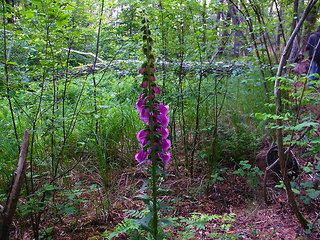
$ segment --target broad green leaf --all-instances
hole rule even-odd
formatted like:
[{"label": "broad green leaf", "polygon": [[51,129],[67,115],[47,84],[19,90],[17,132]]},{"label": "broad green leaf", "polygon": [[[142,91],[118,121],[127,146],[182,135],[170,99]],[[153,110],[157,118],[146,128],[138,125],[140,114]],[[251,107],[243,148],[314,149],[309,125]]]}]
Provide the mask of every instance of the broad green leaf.
[{"label": "broad green leaf", "polygon": [[306,190],[308,196],[312,199],[314,199],[318,197],[320,193],[320,190],[311,189],[307,189],[309,190]]},{"label": "broad green leaf", "polygon": [[79,212],[78,211],[75,207],[68,207],[64,209],[64,212],[69,215]]},{"label": "broad green leaf", "polygon": [[19,64],[15,62],[7,62],[8,65],[14,65],[19,66]]},{"label": "broad green leaf", "polygon": [[9,96],[11,98],[15,97],[16,93],[16,91],[12,90],[11,91],[10,90],[8,94]]}]

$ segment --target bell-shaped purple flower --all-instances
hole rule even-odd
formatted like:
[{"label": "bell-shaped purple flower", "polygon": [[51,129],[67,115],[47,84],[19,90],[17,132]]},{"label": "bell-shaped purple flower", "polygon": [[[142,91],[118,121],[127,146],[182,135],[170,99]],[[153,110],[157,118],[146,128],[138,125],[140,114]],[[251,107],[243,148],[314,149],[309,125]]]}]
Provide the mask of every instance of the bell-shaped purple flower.
[{"label": "bell-shaped purple flower", "polygon": [[147,70],[144,68],[140,68],[139,71],[140,74],[142,74]]},{"label": "bell-shaped purple flower", "polygon": [[170,147],[171,145],[171,141],[167,139],[163,139],[160,143],[161,149],[162,147],[162,152],[166,152]]},{"label": "bell-shaped purple flower", "polygon": [[[151,148],[149,151],[145,152],[141,149],[140,152],[135,155],[135,159],[140,163],[145,164],[147,161],[150,164],[152,164],[151,160],[145,161],[151,152]],[[145,163],[142,163],[143,162]]]},{"label": "bell-shaped purple flower", "polygon": [[155,94],[161,94],[161,90],[160,89],[157,85],[153,87],[150,87],[154,90]]},{"label": "bell-shaped purple flower", "polygon": [[167,153],[163,154],[161,153],[159,154],[162,161],[165,166],[170,159],[171,157],[171,154],[169,153]]},{"label": "bell-shaped purple flower", "polygon": [[151,132],[142,130],[138,132],[137,137],[138,141],[143,144],[145,142],[146,136],[150,134],[150,133]]},{"label": "bell-shaped purple flower", "polygon": [[160,105],[154,104],[154,107],[158,109],[159,110],[161,114],[166,115],[167,115],[169,110],[169,106],[167,105],[163,105],[162,103],[158,104]]},{"label": "bell-shaped purple flower", "polygon": [[137,103],[136,104],[136,108],[137,108],[140,113],[141,111],[144,107],[146,103],[146,99],[144,99],[140,97]]},{"label": "bell-shaped purple flower", "polygon": [[162,139],[166,139],[169,135],[169,130],[167,128],[161,127],[161,128],[156,130],[156,132],[161,134],[162,135]]},{"label": "bell-shaped purple flower", "polygon": [[143,81],[141,84],[142,89],[143,88],[146,88],[148,85],[148,81]]},{"label": "bell-shaped purple flower", "polygon": [[140,118],[144,123],[145,121],[145,123],[149,121],[150,116],[150,112],[149,108],[144,108],[144,106],[141,110],[139,116],[140,114]]},{"label": "bell-shaped purple flower", "polygon": [[147,156],[148,156],[148,153],[143,151],[143,149],[141,149],[140,152],[135,155],[135,158],[139,163],[145,161]]},{"label": "bell-shaped purple flower", "polygon": [[156,120],[160,123],[162,127],[166,128],[168,126],[169,122],[169,116],[166,116],[162,114],[156,116]]}]

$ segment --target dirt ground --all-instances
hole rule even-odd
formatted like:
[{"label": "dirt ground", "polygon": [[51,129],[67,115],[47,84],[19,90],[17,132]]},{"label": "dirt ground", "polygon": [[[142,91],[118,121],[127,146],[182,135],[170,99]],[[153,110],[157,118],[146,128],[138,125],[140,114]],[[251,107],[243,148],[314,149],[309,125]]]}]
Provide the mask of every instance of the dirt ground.
[{"label": "dirt ground", "polygon": [[[176,216],[190,217],[192,213],[197,212],[209,215],[231,213],[235,214],[234,220],[225,232],[230,236],[234,236],[238,234],[239,238],[223,238],[227,239],[284,239],[288,240],[297,239],[311,240],[320,238],[320,234],[316,232],[306,234],[289,207],[285,191],[275,187],[275,183],[271,178],[268,184],[268,193],[271,200],[270,204],[264,203],[262,192],[262,177],[260,177],[258,186],[254,188],[246,182],[246,178],[236,174],[232,174],[233,170],[229,170],[221,174],[223,180],[208,188],[204,188],[205,174],[198,170],[192,178],[186,176],[182,167],[179,172],[179,178],[169,165],[168,171],[170,176],[161,183],[173,190],[162,200],[177,199],[174,203],[170,203],[173,209],[169,215]],[[42,220],[42,228],[53,227],[50,239],[103,239],[103,233],[107,230],[112,230],[126,215],[123,210],[142,210],[144,206],[140,199],[134,198],[136,191],[140,188],[147,178],[144,168],[134,168],[133,173],[128,169],[114,175],[118,176],[113,187],[114,191],[109,195],[111,214],[106,213],[104,218],[101,213],[101,207],[106,210],[106,206],[102,206],[101,196],[103,190],[99,190],[89,193],[89,189],[80,193],[76,198],[89,201],[81,204],[82,211],[78,214],[69,215],[58,222],[52,223],[49,217]],[[320,208],[320,200],[318,197],[309,206],[298,200],[303,213],[309,221],[319,227],[318,221]],[[83,175],[76,171],[73,174],[73,180],[87,186],[94,184],[102,185],[101,179],[98,174]],[[207,235],[216,231],[221,223],[211,220],[205,229],[197,229],[196,234],[192,239],[223,239],[207,237]],[[31,230],[25,232],[24,239],[30,239]],[[130,239],[122,233],[117,239]],[[174,231],[172,239],[180,239]],[[263,151],[259,157],[263,159]]]}]

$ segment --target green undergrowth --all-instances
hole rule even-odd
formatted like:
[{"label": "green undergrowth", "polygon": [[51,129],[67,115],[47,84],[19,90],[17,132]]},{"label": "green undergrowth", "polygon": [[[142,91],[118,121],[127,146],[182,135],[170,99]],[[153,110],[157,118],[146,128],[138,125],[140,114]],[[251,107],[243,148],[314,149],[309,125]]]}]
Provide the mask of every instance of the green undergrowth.
[{"label": "green undergrowth", "polygon": [[[229,233],[229,231],[232,227],[232,224],[235,220],[236,215],[232,213],[231,214],[217,215],[211,215],[195,212],[190,214],[190,217],[172,217],[167,219],[168,225],[166,223],[162,226],[165,231],[166,237],[162,240],[169,239],[179,239],[184,240],[197,238],[199,232],[207,231],[210,229],[209,234],[208,232],[207,237],[211,237],[215,239],[240,239],[242,238],[241,234],[237,234]],[[112,240],[119,235],[125,233],[131,240],[144,239],[153,239],[152,237],[147,235],[144,230],[140,228],[140,225],[137,218],[141,218],[147,214],[147,212],[141,211],[142,212],[131,210],[123,210],[127,217],[115,227],[113,231],[107,231],[103,233],[104,239]]]}]

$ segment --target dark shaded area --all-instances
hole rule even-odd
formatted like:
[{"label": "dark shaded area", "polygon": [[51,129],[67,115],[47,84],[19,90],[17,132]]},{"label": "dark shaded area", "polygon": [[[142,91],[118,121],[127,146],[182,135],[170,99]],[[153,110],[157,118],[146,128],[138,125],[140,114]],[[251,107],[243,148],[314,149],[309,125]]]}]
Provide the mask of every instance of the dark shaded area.
[{"label": "dark shaded area", "polygon": [[[296,176],[300,173],[299,172],[300,167],[298,162],[292,151],[288,151],[287,156],[287,170],[289,175],[292,176]],[[274,146],[268,151],[266,159],[267,163],[267,166],[269,166],[273,164],[279,157],[278,156],[278,145]],[[273,167],[272,171],[278,175],[279,176],[281,176],[281,172],[280,163],[278,163]],[[286,150],[287,149],[283,150],[286,151]]]}]

